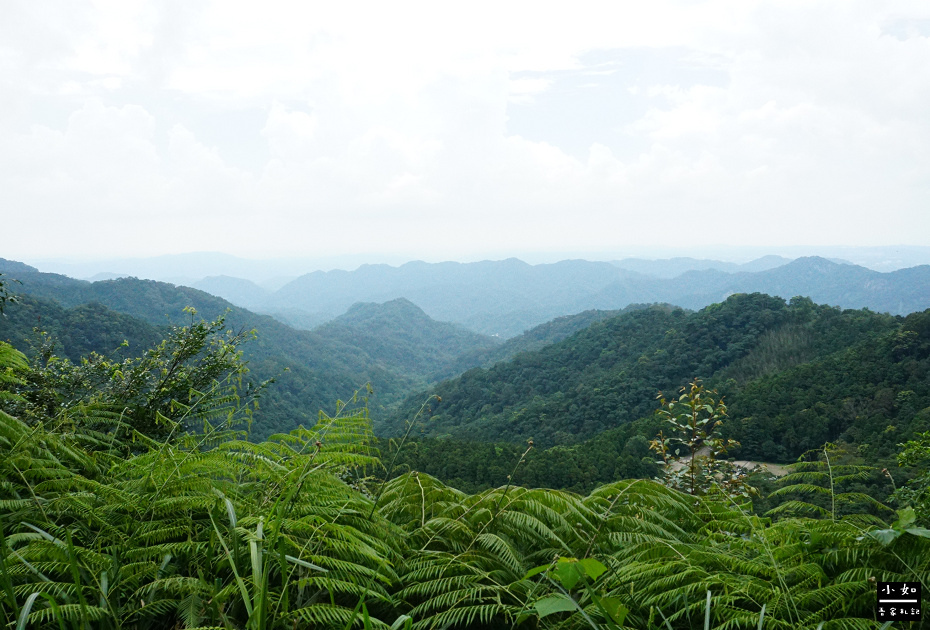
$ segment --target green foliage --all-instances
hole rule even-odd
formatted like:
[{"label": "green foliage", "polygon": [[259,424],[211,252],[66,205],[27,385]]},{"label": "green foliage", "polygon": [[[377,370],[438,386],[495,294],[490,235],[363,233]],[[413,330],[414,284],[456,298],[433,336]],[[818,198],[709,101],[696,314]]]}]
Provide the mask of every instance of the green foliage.
[{"label": "green foliage", "polygon": [[698,378],[687,387],[682,387],[677,399],[667,400],[660,392],[659,397],[661,408],[655,413],[669,429],[670,434],[667,438],[662,430],[650,444],[650,449],[655,451],[665,465],[665,484],[693,495],[721,491],[732,497],[740,496],[747,497],[750,489],[741,470],[722,458],[727,451],[739,445],[735,441],[721,438],[720,430],[727,415],[726,406],[716,390],[707,390]]},{"label": "green foliage", "polygon": [[[345,482],[373,464],[369,418],[363,413],[323,415],[315,427],[280,436],[260,446],[239,441],[221,431],[134,444],[129,458],[85,451],[74,433],[49,432],[42,424],[31,426],[0,412],[0,533],[0,572],[7,580],[2,609],[12,617],[24,615],[31,627],[55,627],[59,621],[98,628],[123,627],[146,628],[207,626],[265,628],[301,621],[349,619],[360,596],[376,607],[392,602],[385,586],[395,578],[390,564],[397,554],[381,537],[389,525],[364,518],[369,501]],[[43,599],[30,598],[28,611],[24,602],[34,592]]]},{"label": "green foliage", "polygon": [[897,490],[896,495],[899,501],[915,510],[914,519],[925,525],[930,527],[930,431],[915,435],[915,439],[904,443],[898,457],[898,466],[907,467],[919,471],[906,486]]},{"label": "green foliage", "polygon": [[25,384],[24,376],[28,369],[28,361],[26,357],[7,343],[0,341],[0,406],[23,402],[23,398],[14,391]]},{"label": "green foliage", "polygon": [[925,538],[930,538],[930,529],[914,525],[917,518],[915,511],[911,506],[897,511],[898,518],[889,528],[870,531],[868,535],[879,541],[882,545],[887,546],[902,535],[907,535]]},{"label": "green foliage", "polygon": [[4,315],[6,306],[9,304],[13,304],[18,301],[18,297],[11,293],[8,287],[9,281],[5,281],[3,278],[4,274],[0,272],[0,316]]},{"label": "green foliage", "polygon": [[22,619],[31,628],[114,628],[215,627],[220,628],[387,627],[393,624],[421,628],[551,627],[694,628],[756,627],[761,618],[766,628],[873,628],[874,586],[870,580],[930,579],[930,539],[907,534],[885,541],[849,521],[786,518],[775,523],[750,515],[726,500],[685,494],[650,481],[625,481],[603,486],[588,495],[506,486],[471,495],[453,489],[425,474],[413,472],[388,480],[376,510],[366,473],[379,466],[367,413],[351,404],[341,404],[312,428],[279,435],[262,444],[246,443],[221,430],[138,443],[130,456],[87,450],[77,436],[0,414],[0,608],[10,621]]},{"label": "green foliage", "polygon": [[[861,490],[861,483],[878,477],[879,471],[873,467],[852,463],[848,454],[835,444],[827,444],[820,449],[806,454],[796,463],[789,466],[790,473],[778,480],[779,488],[770,493],[769,497],[784,500],[779,505],[766,513],[771,516],[798,515],[814,518],[824,518],[832,520],[851,519],[857,522],[882,526],[892,509]],[[793,497],[785,501],[783,497]]]},{"label": "green foliage", "polygon": [[[166,339],[137,358],[111,359],[93,352],[75,364],[54,354],[54,342],[47,338],[20,387],[18,404],[7,407],[8,411],[16,413],[29,423],[52,419],[60,424],[103,433],[131,431],[151,439],[162,440],[180,430],[197,429],[202,422],[225,422],[232,411],[240,408],[239,402],[252,400],[258,389],[242,380],[249,371],[242,360],[241,343],[250,337],[249,333],[235,334],[226,329],[222,318],[214,322],[196,321],[196,311],[190,309],[190,325],[172,328]],[[242,408],[247,417],[251,411],[247,405]]]}]

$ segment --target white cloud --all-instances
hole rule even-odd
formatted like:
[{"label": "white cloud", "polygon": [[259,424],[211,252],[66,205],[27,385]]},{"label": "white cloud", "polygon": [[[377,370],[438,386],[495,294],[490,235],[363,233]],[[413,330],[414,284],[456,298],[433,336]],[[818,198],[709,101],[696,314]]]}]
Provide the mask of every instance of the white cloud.
[{"label": "white cloud", "polygon": [[552,83],[552,79],[540,78],[521,78],[509,81],[509,101],[524,104],[530,104],[534,102],[534,95],[541,93],[548,89]]},{"label": "white cloud", "polygon": [[[400,3],[184,2],[5,3],[0,10],[0,202],[6,223],[25,234],[36,220],[47,226],[41,239],[25,240],[10,255],[63,254],[105,234],[114,254],[237,248],[246,234],[255,254],[394,250],[414,256],[456,256],[478,251],[607,248],[632,243],[690,244],[698,232],[703,243],[926,243],[930,238],[930,214],[925,211],[930,184],[930,121],[925,113],[930,97],[930,9],[922,2],[877,5],[829,0],[780,3],[710,0],[702,2],[608,3]],[[244,110],[266,113],[260,123],[223,128],[224,114]],[[507,132],[518,116],[537,116],[538,137]],[[565,144],[565,124],[593,139],[582,151]],[[262,147],[248,167],[234,159],[230,147]],[[351,238],[319,238],[321,234],[352,234]]]}]

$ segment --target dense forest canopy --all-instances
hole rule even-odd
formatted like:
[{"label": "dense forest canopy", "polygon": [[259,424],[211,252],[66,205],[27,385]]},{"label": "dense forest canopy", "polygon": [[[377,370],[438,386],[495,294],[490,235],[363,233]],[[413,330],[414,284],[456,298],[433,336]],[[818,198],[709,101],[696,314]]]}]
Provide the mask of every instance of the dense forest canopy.
[{"label": "dense forest canopy", "polygon": [[[930,406],[930,363],[925,353],[928,313],[915,313],[905,318],[817,305],[804,297],[787,302],[759,294],[730,296],[725,302],[693,313],[667,306],[632,311],[594,324],[567,339],[487,368],[473,369],[428,391],[442,400],[431,404],[431,417],[419,428],[426,436],[521,441],[531,438],[539,445],[572,444],[652,415],[657,391],[672,391],[694,377],[701,377],[726,395],[734,422],[730,423],[733,437],[744,443],[740,455],[752,459],[789,461],[813,447],[842,438],[866,444],[887,456],[896,442],[911,437],[915,430],[924,430],[918,412]],[[426,394],[415,395],[385,423],[385,431],[398,433]],[[885,433],[891,425],[900,433]]]}]

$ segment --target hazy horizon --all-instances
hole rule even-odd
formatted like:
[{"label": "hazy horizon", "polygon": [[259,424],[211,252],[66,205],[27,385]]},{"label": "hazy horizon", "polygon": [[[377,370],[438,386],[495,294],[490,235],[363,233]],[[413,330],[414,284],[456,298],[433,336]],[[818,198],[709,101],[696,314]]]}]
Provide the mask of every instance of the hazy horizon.
[{"label": "hazy horizon", "polygon": [[574,260],[613,262],[629,259],[649,261],[663,261],[680,258],[744,264],[766,256],[780,256],[788,260],[811,255],[859,265],[876,271],[885,272],[930,263],[930,247],[902,246],[876,247],[819,247],[787,246],[783,247],[653,248],[628,248],[611,252],[526,252],[503,255],[453,259],[413,257],[374,254],[323,258],[298,257],[252,258],[219,252],[190,252],[149,257],[71,258],[14,257],[0,251],[0,257],[16,260],[38,268],[42,272],[59,273],[77,278],[88,279],[114,274],[173,282],[184,281],[193,282],[207,277],[224,275],[246,279],[260,283],[282,278],[293,278],[310,272],[340,270],[353,271],[362,266],[383,264],[396,267],[412,262],[457,262],[464,263],[505,260],[515,258],[532,265]]}]

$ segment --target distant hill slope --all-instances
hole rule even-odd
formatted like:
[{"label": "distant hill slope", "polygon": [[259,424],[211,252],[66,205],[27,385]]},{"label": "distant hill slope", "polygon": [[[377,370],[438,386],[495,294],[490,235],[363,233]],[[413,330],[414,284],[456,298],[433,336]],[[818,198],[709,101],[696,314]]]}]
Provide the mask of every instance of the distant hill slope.
[{"label": "distant hill slope", "polygon": [[501,344],[499,340],[472,332],[459,325],[436,321],[430,318],[418,307],[408,300],[400,298],[382,304],[362,303],[353,305],[346,313],[327,323],[314,329],[315,334],[361,347],[373,360],[420,375],[432,374],[464,353],[489,351]]},{"label": "distant hill slope", "polygon": [[809,296],[817,302],[849,308],[864,308],[901,315],[930,308],[930,265],[883,273],[818,257],[801,258],[790,262],[778,257],[767,257],[742,265],[687,259],[660,261],[625,260],[611,263],[568,260],[553,264],[530,265],[515,259],[474,263],[408,263],[402,266],[366,265],[354,271],[316,272],[299,277],[254,306],[263,312],[290,312],[290,322],[330,320],[356,302],[383,302],[406,297],[434,319],[462,324],[473,331],[510,338],[551,319],[591,310],[618,310],[635,303],[667,303],[697,310],[735,293],[760,292],[789,299],[795,296]]},{"label": "distant hill slope", "polygon": [[733,293],[754,291],[787,298],[799,295],[809,297],[817,303],[834,305],[844,308],[869,308],[876,311],[902,315],[930,308],[930,266],[926,265],[884,273],[849,264],[839,264],[816,256],[798,259],[778,268],[756,273],[723,274],[718,272],[689,272],[676,280],[686,289],[678,292],[666,287],[667,297],[680,296],[674,303],[688,308],[701,308],[711,301],[718,301]]},{"label": "distant hill slope", "polygon": [[24,273],[31,273],[38,272],[37,268],[25,264],[21,262],[0,258],[0,273],[18,275]]},{"label": "distant hill slope", "polygon": [[681,257],[658,260],[649,260],[634,258],[629,258],[612,262],[618,267],[646,275],[668,279],[677,277],[689,271],[717,270],[728,273],[745,272],[756,272],[771,269],[789,263],[791,259],[773,255],[768,255],[749,262],[741,264],[712,260]]},{"label": "distant hill slope", "polygon": [[[397,311],[398,305],[379,306],[369,305],[347,315],[344,323],[322,331],[295,330],[269,316],[254,313],[199,290],[152,281],[126,278],[91,283],[58,275],[21,270],[15,275],[23,284],[14,286],[17,292],[27,295],[27,307],[6,322],[0,320],[0,338],[9,337],[21,348],[27,341],[20,325],[34,317],[41,328],[44,321],[55,324],[46,328],[60,338],[68,356],[76,356],[88,349],[113,351],[125,337],[135,350],[149,346],[158,327],[189,324],[191,316],[182,310],[191,305],[207,320],[225,315],[227,327],[236,330],[258,330],[258,338],[244,346],[250,367],[258,380],[274,377],[279,381],[269,390],[255,419],[255,433],[260,436],[315,421],[318,409],[331,409],[337,399],[347,399],[357,389],[371,381],[376,392],[370,407],[376,417],[412,391],[428,384],[433,365],[424,359],[445,341],[450,350],[435,362],[447,361],[450,353],[488,347],[496,342],[473,333],[432,321],[420,312],[415,326],[407,325]],[[80,320],[79,328],[102,337],[96,342],[73,343],[75,320]],[[365,321],[378,327],[377,340],[363,332]],[[407,354],[423,359],[411,361]]]},{"label": "distant hill slope", "polygon": [[[36,329],[49,333],[56,341],[55,353],[76,362],[91,352],[109,355],[120,349],[126,356],[135,356],[164,339],[166,330],[125,314],[114,311],[98,303],[92,303],[66,308],[51,300],[28,295],[20,297],[19,303],[6,309],[5,316],[0,318],[0,340],[10,342],[14,347],[25,350],[42,342],[35,332]],[[124,349],[120,348],[124,341],[130,344]]]},{"label": "distant hill slope", "polygon": [[[560,342],[485,369],[474,369],[413,397],[386,421],[381,429],[384,434],[396,433],[430,392],[442,398],[431,405],[433,416],[422,426],[427,435],[487,440],[535,438],[537,445],[572,444],[653,413],[657,391],[673,391],[693,377],[716,380],[734,393],[774,374],[782,374],[886,335],[898,333],[902,320],[887,315],[819,306],[804,298],[787,305],[782,299],[759,294],[740,294],[693,314],[677,308],[657,307],[629,312],[597,323]],[[929,394],[927,383],[910,388]],[[785,453],[794,451],[807,441],[798,441]]]},{"label": "distant hill slope", "polygon": [[536,351],[562,340],[595,323],[618,316],[622,313],[654,307],[649,305],[635,304],[620,310],[590,310],[575,314],[556,318],[548,322],[539,325],[490,349],[480,349],[462,354],[433,375],[433,380],[438,381],[448,379],[475,367],[489,367],[497,363],[511,359],[521,353]]},{"label": "distant hill slope", "polygon": [[227,276],[210,276],[193,283],[192,287],[222,298],[241,307],[253,309],[267,301],[270,291],[249,280]]}]

